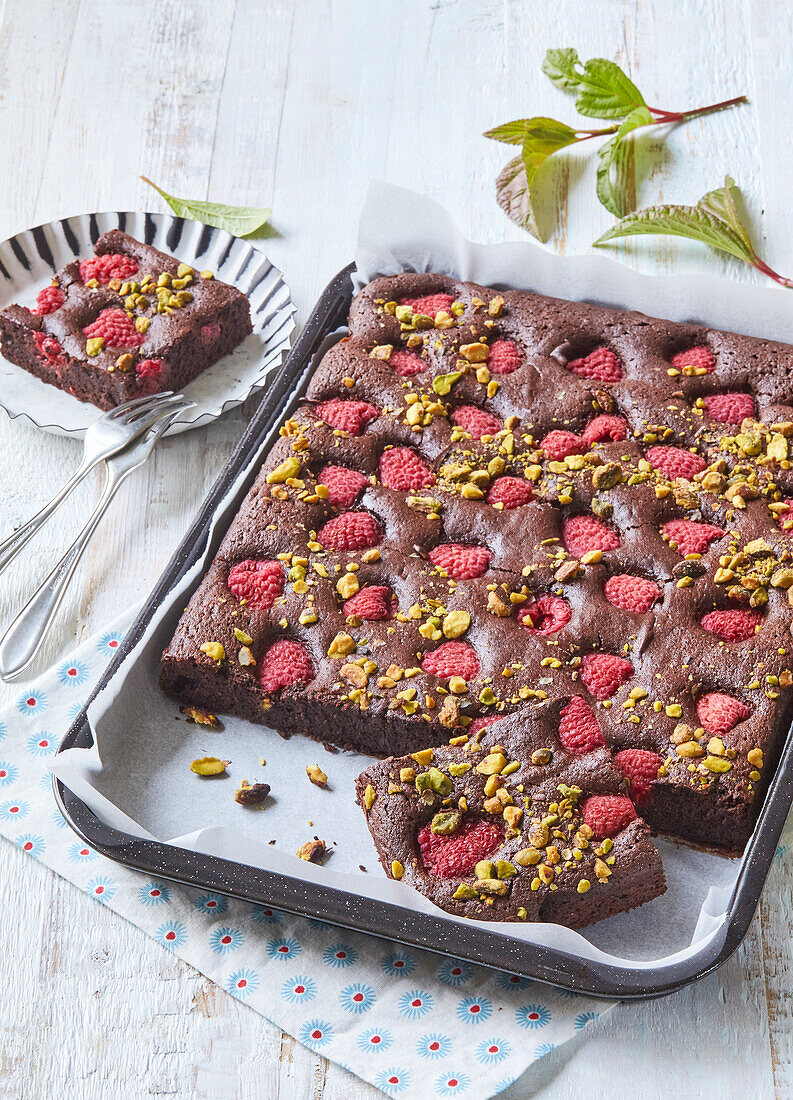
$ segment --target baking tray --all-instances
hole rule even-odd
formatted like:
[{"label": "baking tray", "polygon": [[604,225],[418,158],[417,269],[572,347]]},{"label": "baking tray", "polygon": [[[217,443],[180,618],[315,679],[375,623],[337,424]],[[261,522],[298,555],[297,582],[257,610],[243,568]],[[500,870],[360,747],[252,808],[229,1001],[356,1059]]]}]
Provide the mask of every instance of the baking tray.
[{"label": "baking tray", "polygon": [[[110,859],[158,877],[258,903],[424,949],[454,956],[596,997],[643,1000],[671,993],[717,969],[736,949],[748,930],[793,800],[793,742],[788,738],[752,838],[748,845],[720,928],[698,953],[681,961],[631,968],[583,958],[563,950],[531,944],[505,936],[477,924],[454,923],[437,916],[270,871],[138,837],[110,827],[57,778],[52,779],[57,803],[68,824],[87,844]],[[62,741],[59,750],[91,747],[93,739],[86,712],[94,697],[111,681],[124,660],[140,639],[165,597],[200,557],[214,515],[252,453],[273,444],[283,417],[294,409],[306,390],[315,356],[325,340],[346,323],[353,292],[352,263],[335,276],[324,291],[301,334],[182,541],[91,696]],[[237,490],[235,504],[240,504],[255,476],[255,469]]]}]

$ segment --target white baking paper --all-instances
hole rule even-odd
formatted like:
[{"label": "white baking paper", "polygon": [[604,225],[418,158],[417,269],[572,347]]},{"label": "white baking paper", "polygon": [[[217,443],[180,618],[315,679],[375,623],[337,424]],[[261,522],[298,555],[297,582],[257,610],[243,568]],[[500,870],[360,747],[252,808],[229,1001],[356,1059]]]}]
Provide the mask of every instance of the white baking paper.
[{"label": "white baking paper", "polygon": [[[271,730],[226,717],[219,733],[186,723],[157,687],[159,657],[232,516],[239,489],[259,465],[262,455],[254,453],[218,514],[204,556],[163,605],[133,653],[88,711],[97,746],[89,750],[70,750],[57,758],[52,768],[105,822],[138,835],[321,883],[349,892],[394,902],[409,911],[431,912],[454,924],[458,919],[443,913],[406,884],[390,881],[380,868],[365,821],[353,798],[353,780],[370,759],[356,753],[330,752],[304,737],[281,738]],[[678,320],[695,320],[779,339],[793,340],[791,299],[775,289],[734,284],[708,276],[640,276],[604,256],[555,257],[534,244],[474,245],[463,238],[441,206],[407,191],[374,182],[361,217],[356,282],[409,269],[442,271],[487,285],[531,289],[549,294],[634,308]],[[724,933],[724,914],[742,863],[662,839],[658,841],[669,887],[664,897],[578,933],[556,925],[487,923],[486,928],[506,937],[566,950],[582,957],[641,969],[662,967],[698,954]],[[251,812],[233,801],[233,791],[241,779],[270,782],[273,795],[264,809]],[[205,754],[230,759],[229,776],[205,781],[188,772],[189,761]],[[316,835],[334,851],[323,867],[304,864],[294,854],[299,846]],[[313,787],[304,772],[307,764],[318,763],[329,778],[328,790]]]}]

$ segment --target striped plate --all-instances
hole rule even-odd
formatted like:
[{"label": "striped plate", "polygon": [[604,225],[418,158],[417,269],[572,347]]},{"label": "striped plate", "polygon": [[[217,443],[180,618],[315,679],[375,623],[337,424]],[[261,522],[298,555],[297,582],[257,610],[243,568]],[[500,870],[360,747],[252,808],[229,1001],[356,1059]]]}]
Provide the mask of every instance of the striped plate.
[{"label": "striped plate", "polygon": [[[19,234],[0,244],[0,308],[14,302],[29,306],[56,271],[71,261],[89,256],[100,234],[118,227],[135,238],[168,253],[197,268],[213,270],[216,277],[239,288],[250,300],[253,333],[235,351],[204,372],[184,390],[197,404],[169,429],[172,435],[209,423],[226,411],[243,403],[250,394],[266,385],[267,377],[279,365],[290,346],[295,307],[282,276],[257,246],[215,228],[167,214],[132,212],[106,212],[76,216],[46,224]],[[0,356],[0,405],[12,418],[21,417],[50,433],[80,436],[99,414],[97,408],[45,383]]]}]

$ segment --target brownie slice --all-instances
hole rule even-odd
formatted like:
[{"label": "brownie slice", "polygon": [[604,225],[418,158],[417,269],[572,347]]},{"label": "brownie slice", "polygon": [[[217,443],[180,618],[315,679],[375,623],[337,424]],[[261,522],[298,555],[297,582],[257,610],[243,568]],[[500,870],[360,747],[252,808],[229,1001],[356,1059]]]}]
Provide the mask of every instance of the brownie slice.
[{"label": "brownie slice", "polygon": [[641,905],[666,891],[661,860],[650,839],[648,825],[637,816],[623,774],[614,766],[592,711],[581,696],[548,702],[527,716],[513,716],[488,726],[480,718],[448,745],[378,762],[357,778],[357,793],[386,874],[410,884],[446,911],[474,919],[553,922],[577,928]]},{"label": "brownie slice", "polygon": [[645,818],[659,831],[733,851],[749,837],[791,719],[793,590],[792,347],[621,311],[461,283],[439,275],[406,275],[378,280],[359,293],[350,310],[350,337],[328,351],[310,383],[307,399],[285,425],[163,657],[161,685],[178,698],[377,755],[401,755],[440,741],[479,717],[527,716],[550,698],[585,696]]},{"label": "brownie slice", "polygon": [[178,391],[237,346],[252,330],[248,300],[238,289],[214,279],[211,271],[200,272],[116,229],[101,235],[92,257],[66,265],[39,295],[33,308],[14,304],[0,311],[0,349],[5,358],[46,382],[107,410],[132,398],[167,390]]}]

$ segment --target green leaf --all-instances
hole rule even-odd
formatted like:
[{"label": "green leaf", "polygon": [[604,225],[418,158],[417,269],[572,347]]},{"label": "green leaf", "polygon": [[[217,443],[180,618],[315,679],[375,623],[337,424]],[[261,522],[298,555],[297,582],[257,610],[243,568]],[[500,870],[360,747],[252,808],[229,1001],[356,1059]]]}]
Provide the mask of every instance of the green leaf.
[{"label": "green leaf", "polygon": [[498,203],[510,219],[539,239],[544,240],[537,225],[525,164],[521,156],[517,156],[509,161],[496,178],[496,193]]},{"label": "green leaf", "polygon": [[565,49],[548,49],[541,67],[544,74],[558,87],[567,91],[575,90],[581,82],[581,76],[576,67],[581,64],[576,50],[571,48]]},{"label": "green leaf", "polygon": [[750,252],[754,253],[753,245],[746,229],[741,221],[737,211],[737,202],[740,198],[740,192],[731,176],[726,176],[723,187],[707,193],[700,199],[698,205],[727,223],[732,230],[738,235]]},{"label": "green leaf", "polygon": [[159,193],[177,216],[202,222],[228,232],[233,235],[243,237],[256,232],[267,222],[271,212],[269,208],[242,207],[197,200],[190,200],[178,198],[167,193],[145,177],[140,177]]},{"label": "green leaf", "polygon": [[630,213],[635,195],[629,142],[627,138],[636,128],[653,124],[654,120],[648,108],[640,107],[633,110],[622,123],[614,137],[600,147],[596,189],[599,200],[609,211],[619,217]]},{"label": "green leaf", "polygon": [[527,146],[529,155],[543,159],[552,153],[578,140],[577,131],[562,122],[546,117],[538,116],[525,121],[524,152],[524,159],[527,154]]},{"label": "green leaf", "polygon": [[505,143],[518,145],[522,144],[526,134],[526,128],[529,121],[527,118],[506,123],[484,132],[483,136],[487,138]]},{"label": "green leaf", "polygon": [[647,106],[640,92],[619,66],[610,60],[595,58],[586,62],[578,87],[578,94],[575,105],[579,113],[589,117],[606,118],[622,118],[629,114],[635,107]]},{"label": "green leaf", "polygon": [[538,169],[551,154],[577,141],[577,132],[570,127],[552,119],[538,117],[526,121],[526,132],[521,155],[508,162],[496,181],[498,203],[511,219],[541,240],[545,239],[538,226],[535,208],[535,179]]},{"label": "green leaf", "polygon": [[659,235],[678,236],[698,241],[752,264],[756,258],[750,244],[747,248],[746,240],[721,219],[702,206],[664,205],[646,208],[624,218],[594,242],[595,246],[600,246],[613,239],[635,235]]}]

